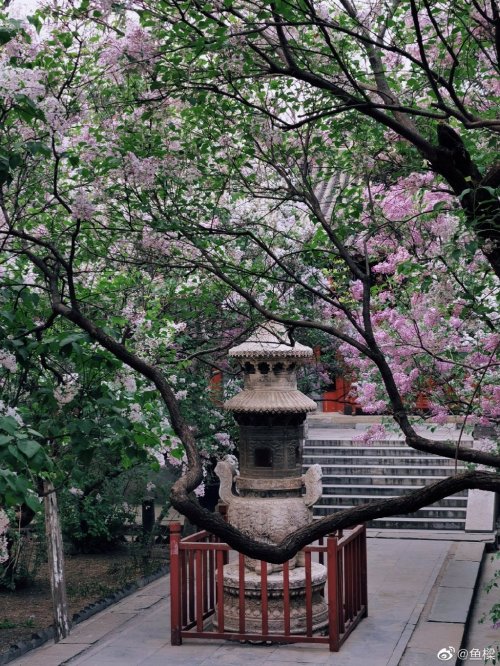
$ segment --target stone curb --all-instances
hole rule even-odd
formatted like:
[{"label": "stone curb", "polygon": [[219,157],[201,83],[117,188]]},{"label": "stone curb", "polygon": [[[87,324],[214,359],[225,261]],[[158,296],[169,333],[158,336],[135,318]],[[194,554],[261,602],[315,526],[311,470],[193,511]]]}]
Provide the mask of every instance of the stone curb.
[{"label": "stone curb", "polygon": [[[428,666],[439,663],[438,652],[451,646],[456,654],[465,645],[471,617],[473,602],[478,590],[481,570],[488,544],[484,542],[463,542],[454,544],[429,597],[424,610],[409,640],[398,666]],[[447,659],[448,663],[459,666],[462,662],[454,656]]]},{"label": "stone curb", "polygon": [[[74,614],[71,620],[71,624],[75,625],[86,620],[101,611],[129,596],[138,590],[155,581],[170,572],[167,564],[154,574],[143,577],[134,582],[126,584],[125,586],[108,596],[88,605],[80,611]],[[54,637],[54,631],[53,627],[49,627],[31,635],[33,638],[22,641],[8,649],[6,652],[0,653],[0,666],[3,666],[32,650],[39,647]]]}]

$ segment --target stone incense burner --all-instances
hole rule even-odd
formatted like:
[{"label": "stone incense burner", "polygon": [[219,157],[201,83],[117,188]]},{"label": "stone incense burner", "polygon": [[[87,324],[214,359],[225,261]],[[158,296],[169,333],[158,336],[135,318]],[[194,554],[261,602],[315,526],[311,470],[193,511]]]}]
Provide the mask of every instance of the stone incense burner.
[{"label": "stone incense burner", "polygon": [[[215,470],[220,479],[220,498],[228,507],[228,522],[255,539],[268,543],[278,543],[289,534],[313,521],[311,507],[322,497],[321,466],[313,464],[303,476],[302,465],[305,420],[308,412],[316,410],[316,404],[297,389],[297,368],[314,358],[312,349],[298,343],[291,345],[285,328],[280,325],[268,323],[260,328],[244,343],[231,349],[229,355],[240,362],[244,372],[244,390],[225,403],[224,407],[233,413],[240,430],[240,474],[229,461],[218,462]],[[245,563],[248,572],[245,576],[245,615],[250,626],[259,622],[259,595],[260,563],[247,557]],[[304,628],[305,573],[301,553],[289,563],[293,573],[294,632],[300,633]],[[229,564],[224,567],[225,627],[237,630],[238,586],[237,566]],[[321,564],[313,564],[312,576],[315,627],[318,631],[326,625],[327,608],[322,595],[327,571]],[[269,564],[269,600],[274,610],[272,614],[279,625],[283,599],[282,566]]]}]

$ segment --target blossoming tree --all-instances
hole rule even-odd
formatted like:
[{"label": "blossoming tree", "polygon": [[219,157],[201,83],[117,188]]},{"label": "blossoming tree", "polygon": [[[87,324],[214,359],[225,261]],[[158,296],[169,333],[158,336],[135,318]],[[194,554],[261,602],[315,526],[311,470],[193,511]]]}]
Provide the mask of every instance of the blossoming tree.
[{"label": "blossoming tree", "polygon": [[[40,299],[41,329],[57,319],[82,332],[152,385],[167,409],[170,426],[186,451],[186,471],[172,488],[172,503],[183,513],[249,555],[280,563],[321,534],[375,517],[410,511],[465,488],[499,489],[498,473],[475,469],[396,498],[339,512],[300,530],[276,546],[253,541],[199,506],[190,494],[204,478],[198,438],[182,405],[185,390],[175,384],[175,364],[211,359],[231,344],[219,329],[229,327],[239,334],[259,317],[287,324],[290,345],[302,329],[312,329],[341,342],[343,357],[356,369],[358,397],[367,413],[388,412],[414,448],[498,469],[500,459],[490,442],[481,450],[431,441],[416,433],[411,414],[416,396],[426,391],[434,421],[457,413],[468,423],[495,426],[498,420],[498,231],[494,193],[498,173],[491,156],[498,126],[488,102],[494,91],[496,5],[476,3],[472,17],[465,3],[416,4],[413,0],[384,5],[285,3],[271,5],[171,3],[117,5],[105,3],[56,3],[56,21],[39,32],[12,23],[5,28],[1,178],[1,230],[7,280],[30,286]],[[7,373],[16,351],[7,342],[0,357]],[[190,337],[178,325],[191,312]]]}]

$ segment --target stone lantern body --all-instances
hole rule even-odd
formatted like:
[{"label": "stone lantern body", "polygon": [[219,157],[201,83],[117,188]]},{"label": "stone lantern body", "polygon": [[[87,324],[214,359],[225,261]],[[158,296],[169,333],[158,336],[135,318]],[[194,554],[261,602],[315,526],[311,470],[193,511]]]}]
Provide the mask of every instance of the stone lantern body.
[{"label": "stone lantern body", "polygon": [[[288,342],[286,328],[276,324],[267,324],[258,329],[247,341],[229,351],[229,355],[240,362],[244,372],[244,389],[225,403],[224,407],[233,413],[240,430],[240,473],[228,462],[219,462],[215,470],[220,479],[220,497],[228,506],[228,522],[255,539],[268,543],[278,543],[289,534],[313,521],[311,506],[319,500],[322,490],[320,465],[313,465],[303,476],[302,465],[306,413],[316,410],[316,404],[297,389],[296,369],[313,358],[312,349],[298,343],[292,345]],[[260,624],[260,563],[247,557],[244,561],[249,572],[245,576],[246,626],[257,631]],[[292,632],[301,633],[305,627],[305,571],[300,554],[289,563],[293,573],[293,609]],[[224,570],[225,625],[237,631],[238,583],[238,565],[227,564]],[[311,570],[314,627],[317,631],[326,625],[327,608],[322,595],[326,576],[326,568],[314,562]],[[271,620],[278,632],[283,608],[282,566],[268,564],[268,585]]]}]

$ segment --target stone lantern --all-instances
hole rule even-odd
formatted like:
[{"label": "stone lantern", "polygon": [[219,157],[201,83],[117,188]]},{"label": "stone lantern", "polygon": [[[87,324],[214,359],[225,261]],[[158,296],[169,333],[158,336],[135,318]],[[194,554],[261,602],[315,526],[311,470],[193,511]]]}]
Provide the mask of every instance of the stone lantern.
[{"label": "stone lantern", "polygon": [[[313,464],[303,476],[302,465],[306,413],[316,410],[316,404],[297,389],[296,369],[314,358],[312,349],[299,343],[289,344],[286,329],[281,325],[269,323],[259,328],[246,342],[231,349],[229,355],[240,362],[244,372],[244,389],[225,403],[224,407],[233,413],[240,430],[240,474],[228,461],[219,462],[215,470],[220,479],[220,497],[228,506],[228,522],[258,541],[277,544],[290,533],[312,522],[312,507],[322,495],[321,466]],[[245,557],[245,624],[249,632],[259,632],[261,620],[260,579],[260,562]],[[292,633],[302,633],[305,629],[305,571],[301,554],[290,561],[290,592],[292,599]],[[269,630],[279,631],[283,621],[283,595],[282,566],[268,564]],[[238,604],[239,584],[237,563],[224,566],[225,625],[228,630],[238,631]],[[311,573],[313,601],[313,626],[316,631],[327,626],[327,607],[323,597],[327,569],[322,565],[313,562]]]}]

